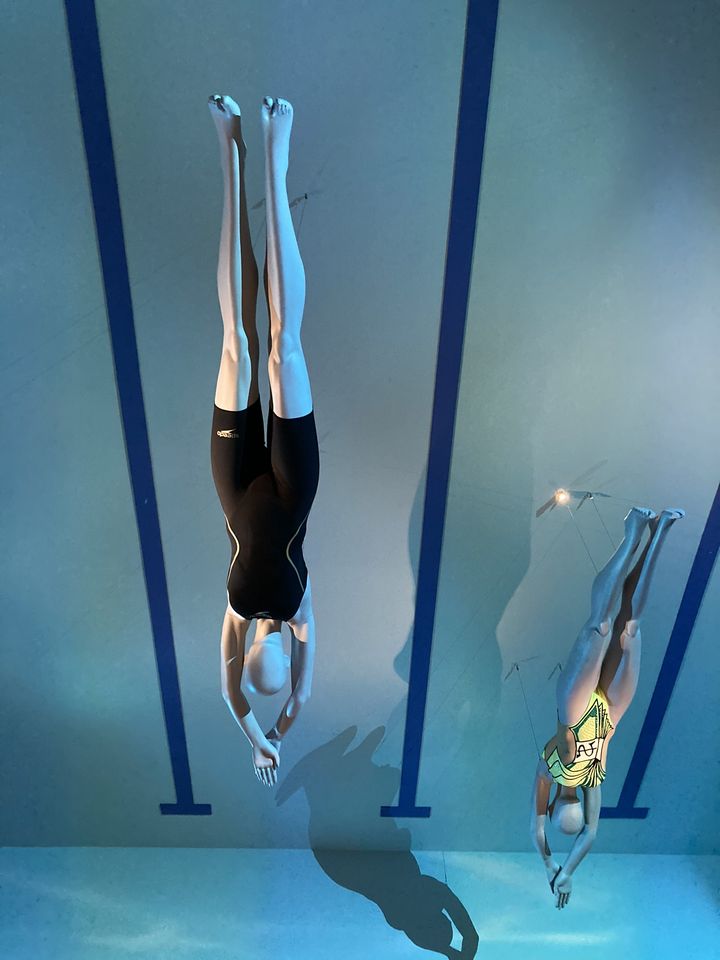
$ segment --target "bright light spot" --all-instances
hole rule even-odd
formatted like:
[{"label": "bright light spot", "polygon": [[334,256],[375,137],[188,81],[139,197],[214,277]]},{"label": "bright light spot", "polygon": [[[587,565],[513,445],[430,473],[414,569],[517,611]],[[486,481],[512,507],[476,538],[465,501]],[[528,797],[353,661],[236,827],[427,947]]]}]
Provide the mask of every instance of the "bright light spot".
[{"label": "bright light spot", "polygon": [[562,505],[566,505],[570,500],[570,495],[568,491],[562,488],[557,489],[554,495],[557,504]]}]

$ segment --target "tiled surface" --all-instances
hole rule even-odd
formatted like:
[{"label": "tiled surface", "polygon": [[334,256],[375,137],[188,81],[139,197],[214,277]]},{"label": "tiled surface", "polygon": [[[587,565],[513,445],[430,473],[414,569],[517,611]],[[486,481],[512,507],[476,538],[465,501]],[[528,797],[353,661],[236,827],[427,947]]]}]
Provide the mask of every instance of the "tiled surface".
[{"label": "tiled surface", "polygon": [[[185,960],[271,960],[344,960],[432,956],[506,958],[581,956],[586,960],[624,953],[638,960],[680,956],[685,960],[718,958],[720,857],[591,856],[578,872],[571,902],[561,914],[554,909],[540,866],[531,855],[424,852],[387,853],[136,848],[13,848],[0,851],[3,924],[0,933],[0,956],[9,960]],[[448,918],[467,932],[467,949],[463,952],[461,937]]]}]

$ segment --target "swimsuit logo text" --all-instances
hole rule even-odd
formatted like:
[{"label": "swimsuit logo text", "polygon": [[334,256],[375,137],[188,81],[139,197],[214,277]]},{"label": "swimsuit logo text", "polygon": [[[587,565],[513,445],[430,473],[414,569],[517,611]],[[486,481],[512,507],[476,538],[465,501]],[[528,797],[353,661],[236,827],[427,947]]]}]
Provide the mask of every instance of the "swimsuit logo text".
[{"label": "swimsuit logo text", "polygon": [[599,759],[600,749],[604,738],[597,738],[591,741],[581,741],[577,742],[575,759],[576,761],[583,760]]},{"label": "swimsuit logo text", "polygon": [[217,430],[216,435],[222,438],[227,438],[234,439],[239,437],[238,430],[234,428],[229,430]]}]

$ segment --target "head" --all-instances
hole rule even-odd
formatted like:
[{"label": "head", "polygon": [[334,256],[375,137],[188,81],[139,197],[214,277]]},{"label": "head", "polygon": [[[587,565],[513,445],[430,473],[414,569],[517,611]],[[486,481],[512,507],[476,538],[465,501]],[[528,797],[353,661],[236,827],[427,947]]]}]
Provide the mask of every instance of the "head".
[{"label": "head", "polygon": [[280,630],[270,630],[263,626],[264,621],[258,621],[254,640],[245,658],[245,667],[248,686],[255,692],[269,696],[278,692],[288,680],[289,658],[285,653]]},{"label": "head", "polygon": [[561,832],[568,835],[575,835],[581,831],[584,825],[584,816],[583,807],[575,791],[557,795],[549,810],[552,825]]}]

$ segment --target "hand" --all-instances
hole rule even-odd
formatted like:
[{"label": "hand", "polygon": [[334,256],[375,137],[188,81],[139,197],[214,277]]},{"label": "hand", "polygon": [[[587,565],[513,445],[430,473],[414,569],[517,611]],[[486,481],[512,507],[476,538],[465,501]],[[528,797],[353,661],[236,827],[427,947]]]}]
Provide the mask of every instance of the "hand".
[{"label": "hand", "polygon": [[544,863],[546,874],[551,891],[555,894],[554,882],[561,869],[560,864],[556,862],[554,858],[550,857]]},{"label": "hand", "polygon": [[252,750],[255,773],[258,779],[263,785],[272,786],[277,782],[277,772],[280,760],[278,748],[265,738],[265,742],[254,746]]},{"label": "hand", "polygon": [[572,889],[572,877],[561,869],[554,883],[554,890],[556,897],[556,907],[561,910],[568,903]]}]

